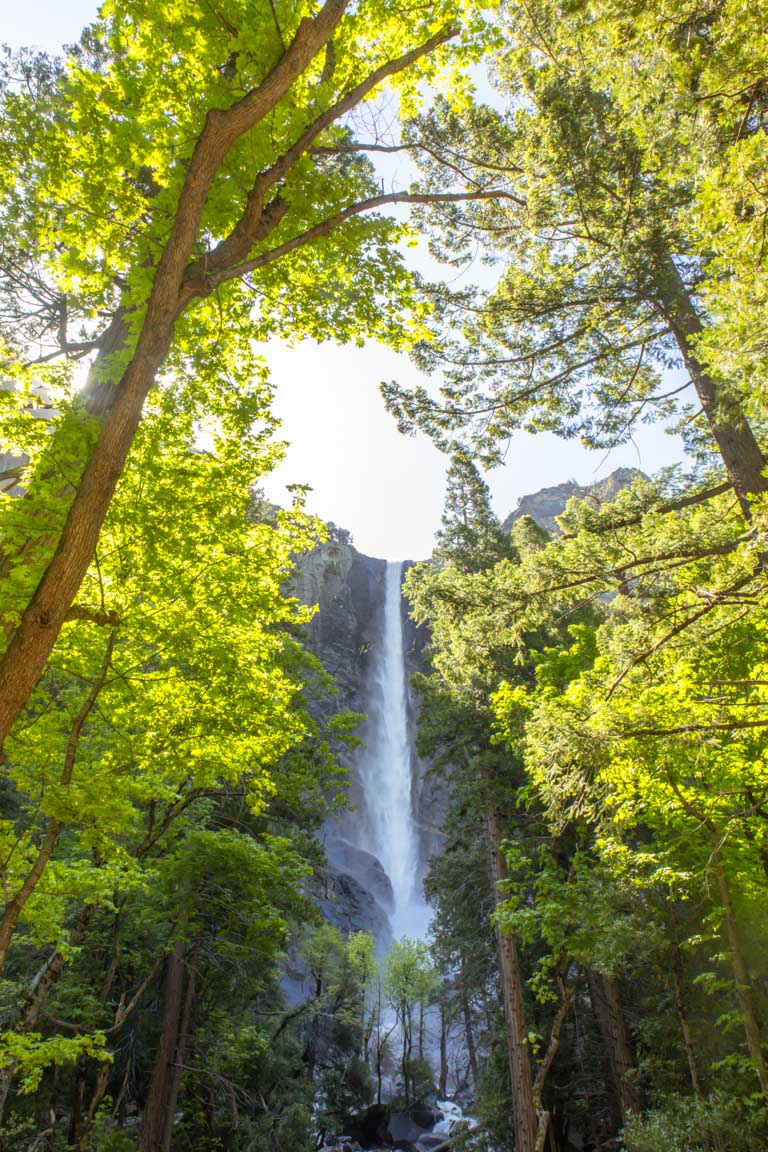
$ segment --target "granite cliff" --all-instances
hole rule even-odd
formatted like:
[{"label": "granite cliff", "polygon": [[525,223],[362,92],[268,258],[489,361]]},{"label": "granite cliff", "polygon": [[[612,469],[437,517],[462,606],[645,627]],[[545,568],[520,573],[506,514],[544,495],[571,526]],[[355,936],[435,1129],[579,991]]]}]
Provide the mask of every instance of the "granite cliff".
[{"label": "granite cliff", "polygon": [[[376,690],[374,671],[382,649],[382,623],[386,561],[357,552],[345,532],[334,529],[330,540],[299,559],[294,588],[301,602],[318,605],[318,611],[307,629],[307,643],[335,679],[338,694],[318,707],[329,710],[347,709],[367,714]],[[350,810],[326,824],[322,834],[327,860],[326,870],[314,880],[314,896],[327,919],[347,932],[361,929],[372,933],[384,948],[391,934],[392,890],[387,873],[369,848],[367,801],[360,779],[361,749],[345,754],[350,780]],[[604,504],[643,474],[636,469],[620,469],[595,485],[581,486],[572,481],[525,496],[502,524],[507,532],[520,517],[529,515],[547,532],[557,532],[555,519],[574,495]],[[428,765],[418,758],[414,749],[411,754],[412,816],[418,829],[421,870],[440,843],[440,826],[446,798],[444,785],[427,775]],[[421,669],[428,631],[413,624],[404,599],[401,605],[406,677]],[[407,700],[409,729],[414,736],[419,705],[410,688]],[[368,726],[364,724],[358,733],[365,744]]]}]

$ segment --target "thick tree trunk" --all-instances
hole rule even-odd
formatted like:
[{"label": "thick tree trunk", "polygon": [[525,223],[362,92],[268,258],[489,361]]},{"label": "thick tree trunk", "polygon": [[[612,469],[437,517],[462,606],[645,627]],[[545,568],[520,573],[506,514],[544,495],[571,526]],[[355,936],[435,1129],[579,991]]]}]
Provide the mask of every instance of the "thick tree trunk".
[{"label": "thick tree trunk", "polygon": [[189,1044],[191,1019],[195,996],[195,974],[193,969],[187,967],[187,979],[175,1057],[171,1071],[171,1075],[163,1135],[162,1152],[170,1152],[174,1120],[187,1049]]},{"label": "thick tree trunk", "polygon": [[704,328],[673,259],[667,257],[658,280],[659,306],[674,335],[730,480],[747,521],[752,519],[751,503],[754,496],[768,491],[768,482],[763,475],[766,461],[737,398],[723,395],[723,389],[708,373],[692,346],[692,341],[703,333]]},{"label": "thick tree trunk", "polygon": [[[328,0],[315,16],[301,21],[290,45],[263,82],[228,109],[210,109],[187,166],[185,180],[167,243],[157,266],[144,318],[133,353],[118,383],[102,382],[110,394],[99,433],[86,464],[52,557],[0,661],[0,743],[1,747],[41,676],[64,620],[91,563],[100,531],[140,421],[144,403],[171,346],[178,316],[203,288],[185,280],[209,191],[224,159],[237,140],[269,113],[328,41],[348,5],[348,0]],[[252,219],[258,198],[246,205],[238,236],[233,235],[222,249],[228,256],[234,240],[245,246],[244,259],[254,241],[258,223]]]},{"label": "thick tree trunk", "polygon": [[161,1033],[144,1110],[140,1142],[141,1152],[168,1152],[180,1079],[178,1064],[182,1064],[194,988],[190,974],[185,985],[187,945],[178,941],[172,953],[166,958]]},{"label": "thick tree trunk", "polygon": [[639,1112],[640,1104],[635,1081],[634,1061],[618,985],[614,978],[593,971],[589,975],[589,987],[592,1006],[605,1047],[614,1088],[617,1107],[617,1118],[621,1126],[625,1123],[630,1114]]},{"label": "thick tree trunk", "polygon": [[[531,1069],[522,999],[522,983],[515,935],[497,930],[507,1037],[507,1043],[513,1101],[515,1146],[516,1152],[534,1152],[536,1142],[537,1122],[533,1101]],[[506,863],[501,847],[501,836],[495,812],[489,811],[487,818],[487,830],[491,856],[495,898],[498,905],[503,898],[502,887],[507,877]]]},{"label": "thick tree trunk", "polygon": [[761,1031],[753,999],[753,991],[746,961],[742,949],[729,885],[722,860],[722,844],[716,829],[710,825],[709,830],[712,846],[712,858],[717,880],[734,975],[737,995],[744,1023],[749,1053],[763,1093],[768,1091],[768,1069],[763,1051]]}]

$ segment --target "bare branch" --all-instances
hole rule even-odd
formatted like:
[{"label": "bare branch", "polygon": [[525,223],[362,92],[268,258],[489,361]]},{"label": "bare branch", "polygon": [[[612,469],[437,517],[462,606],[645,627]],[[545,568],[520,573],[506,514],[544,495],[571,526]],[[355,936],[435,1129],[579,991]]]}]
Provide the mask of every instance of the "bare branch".
[{"label": "bare branch", "polygon": [[120,618],[114,610],[106,611],[75,603],[68,611],[64,621],[83,620],[101,626],[117,627],[121,622]]}]

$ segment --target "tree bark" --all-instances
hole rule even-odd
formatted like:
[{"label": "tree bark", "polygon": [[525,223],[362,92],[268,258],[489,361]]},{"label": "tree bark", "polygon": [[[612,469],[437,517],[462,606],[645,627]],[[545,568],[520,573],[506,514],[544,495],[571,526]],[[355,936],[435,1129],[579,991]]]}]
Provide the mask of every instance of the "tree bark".
[{"label": "tree bark", "polygon": [[704,327],[694,307],[687,289],[672,258],[667,256],[660,271],[657,287],[659,294],[658,305],[675,338],[741,508],[747,522],[752,521],[752,500],[754,496],[768,491],[768,482],[763,475],[766,461],[738,400],[734,397],[724,396],[722,388],[707,371],[692,346],[692,342],[703,333]]},{"label": "tree bark", "polygon": [[752,986],[745,957],[742,949],[730,890],[722,859],[722,844],[716,828],[710,824],[709,829],[712,846],[712,858],[719,889],[724,921],[735,979],[736,991],[744,1023],[749,1053],[763,1093],[768,1091],[768,1069],[763,1051],[761,1031],[754,1004]]},{"label": "tree bark", "polygon": [[194,989],[191,973],[187,978],[185,991],[186,960],[188,953],[187,945],[180,940],[166,959],[161,1033],[144,1110],[140,1141],[140,1152],[168,1152],[170,1143],[181,1070],[178,1066],[183,1063]]},{"label": "tree bark", "polygon": [[328,41],[348,5],[348,0],[327,0],[315,17],[303,19],[286,51],[263,82],[228,109],[210,109],[190,159],[171,230],[156,271],[136,347],[103,416],[100,432],[85,466],[54,553],[0,661],[0,747],[21,712],[42,673],[64,619],[91,562],[101,528],[141,418],[144,402],[172,343],[177,318],[197,292],[185,285],[184,279],[211,186],[229,150],[240,137],[269,113]]},{"label": "tree bark", "polygon": [[[533,1101],[531,1069],[522,999],[522,983],[516,939],[513,934],[502,932],[497,926],[497,937],[499,950],[513,1106],[513,1123],[516,1152],[534,1152],[536,1142],[537,1122]],[[489,810],[486,822],[491,858],[495,898],[497,905],[503,900],[503,883],[507,877],[506,863],[501,847],[501,836],[495,811]]]},{"label": "tree bark", "polygon": [[630,1114],[639,1112],[640,1104],[635,1081],[634,1061],[617,981],[612,976],[604,976],[594,971],[589,973],[589,987],[592,1006],[605,1047],[614,1088],[619,1122],[623,1126]]},{"label": "tree bark", "polygon": [[[327,45],[350,0],[328,0],[313,18],[304,17],[281,59],[261,84],[230,107],[210,109],[187,166],[185,178],[168,240],[156,269],[135,348],[119,381],[102,382],[109,400],[93,399],[94,408],[104,411],[99,434],[88,457],[53,554],[0,660],[0,748],[38,681],[93,556],[101,529],[141,419],[144,403],[171,346],[177,320],[194,298],[204,297],[227,280],[238,279],[334,231],[348,219],[390,203],[422,203],[510,196],[506,191],[479,190],[459,193],[390,193],[354,203],[268,252],[246,260],[256,241],[263,241],[281,221],[288,207],[278,193],[266,204],[265,195],[305,154],[318,134],[367,96],[384,79],[398,73],[458,34],[458,27],[447,27],[419,46],[381,66],[318,117],[271,168],[257,175],[236,226],[201,260],[191,260],[209,191],[230,148],[276,106],[316,55]],[[45,546],[46,528],[38,536]]]}]

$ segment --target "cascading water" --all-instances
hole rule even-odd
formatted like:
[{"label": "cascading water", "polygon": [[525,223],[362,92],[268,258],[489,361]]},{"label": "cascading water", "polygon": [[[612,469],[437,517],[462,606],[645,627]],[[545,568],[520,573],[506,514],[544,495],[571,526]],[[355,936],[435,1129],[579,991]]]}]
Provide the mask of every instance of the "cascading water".
[{"label": "cascading water", "polygon": [[381,653],[376,665],[369,704],[370,725],[367,751],[360,766],[371,841],[368,847],[379,859],[391,882],[394,900],[393,931],[396,936],[404,934],[422,936],[428,915],[421,894],[418,841],[413,813],[410,738],[408,725],[401,599],[402,563],[388,561],[386,569]]}]

